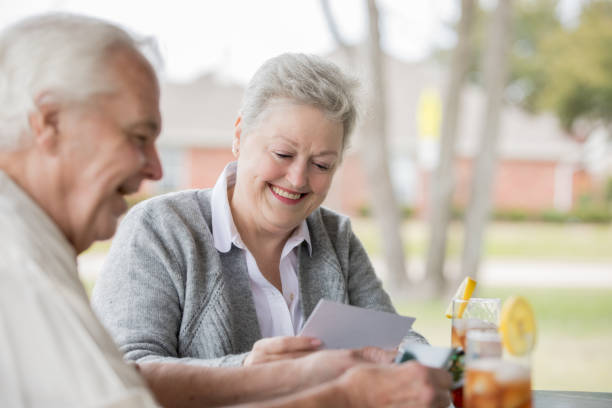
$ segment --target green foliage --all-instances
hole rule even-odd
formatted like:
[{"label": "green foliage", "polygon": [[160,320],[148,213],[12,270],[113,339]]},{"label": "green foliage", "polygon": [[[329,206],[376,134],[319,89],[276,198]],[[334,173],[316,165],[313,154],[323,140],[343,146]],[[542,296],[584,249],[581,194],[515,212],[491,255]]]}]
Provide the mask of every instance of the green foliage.
[{"label": "green foliage", "polygon": [[412,207],[408,206],[402,206],[400,210],[401,211],[401,215],[403,219],[410,219],[414,217],[415,213],[414,209]]},{"label": "green foliage", "polygon": [[[603,332],[612,334],[612,293],[612,289],[596,289],[586,288],[580,289],[550,288],[535,288],[515,287],[511,288],[493,287],[479,287],[475,291],[474,297],[498,297],[503,300],[512,295],[519,294],[527,298],[532,305],[541,330],[566,331],[583,335]],[[400,314],[416,316],[420,319],[436,321],[442,324],[447,322],[443,315],[448,302],[437,300],[430,300],[426,301],[397,301],[396,306]],[[450,337],[450,327],[447,333]]]},{"label": "green foliage", "polygon": [[612,212],[609,207],[598,202],[594,202],[588,201],[586,204],[578,205],[576,209],[569,212],[564,212],[553,209],[549,209],[541,211],[531,211],[519,209],[506,209],[496,210],[493,214],[493,218],[498,221],[521,222],[535,222],[539,221],[549,223],[562,223],[573,222],[596,223],[610,223],[612,220]]},{"label": "green foliage", "polygon": [[591,194],[585,194],[579,197],[578,204],[571,214],[577,221],[592,223],[609,223],[612,219],[612,210],[606,200],[605,191],[603,196],[598,194],[595,196]]},{"label": "green foliage", "polygon": [[599,206],[593,206],[589,207],[579,208],[570,214],[576,219],[582,222],[591,223],[610,223],[612,220],[612,213],[607,207]]},{"label": "green foliage", "polygon": [[510,221],[514,222],[519,221],[526,221],[530,219],[530,215],[527,211],[520,209],[498,209],[500,210],[495,210],[493,214],[493,218],[500,221]]},{"label": "green foliage", "polygon": [[608,207],[612,206],[612,177],[609,177],[606,183],[605,190],[605,200],[606,204]]},{"label": "green foliage", "polygon": [[132,207],[135,205],[152,197],[151,195],[144,193],[137,193],[126,197],[126,200],[130,209]]},{"label": "green foliage", "polygon": [[532,305],[539,323],[543,329],[560,330],[568,330],[575,333],[584,334],[595,332],[608,331],[612,328],[612,316],[609,312],[612,308],[612,289],[577,289],[525,288],[483,288],[477,295],[483,297],[499,297],[504,299],[513,294],[520,294],[526,297]]},{"label": "green foliage", "polygon": [[516,3],[513,23],[514,29],[514,40],[512,46],[512,52],[510,56],[510,73],[508,95],[512,101],[520,103],[527,110],[534,113],[537,109],[537,97],[548,84],[548,75],[542,50],[542,40],[552,33],[558,32],[561,28],[561,24],[555,10],[558,4],[557,0],[547,0],[527,1],[523,0]]},{"label": "green foliage", "polygon": [[[558,0],[519,0],[514,3],[512,27],[513,25],[513,39],[511,47],[509,77],[509,85],[507,89],[507,97],[512,101],[518,103],[527,110],[532,112],[536,110],[536,98],[547,83],[547,74],[542,59],[541,45],[542,39],[552,32],[558,31],[562,27],[556,12]],[[488,24],[490,16],[492,10],[485,10],[479,7],[476,12],[474,25],[471,35],[471,49],[472,59],[469,71],[469,77],[473,82],[482,83],[482,74],[479,69],[486,45]],[[435,50],[432,57],[444,63],[448,63],[450,58],[450,50]]]},{"label": "green foliage", "polygon": [[363,205],[359,206],[358,211],[359,216],[364,217],[371,217],[372,215],[372,213],[370,205],[366,204],[361,204]]},{"label": "green foliage", "polygon": [[[514,33],[510,57],[510,70],[506,98],[531,112],[544,111],[553,111],[567,130],[571,130],[577,119],[609,123],[612,119],[612,0],[594,0],[585,2],[576,27],[561,24],[557,10],[559,0],[519,0],[514,3],[513,29]],[[473,57],[469,78],[478,83],[482,83],[479,66],[486,44],[488,23],[491,13],[481,9],[477,13],[472,41]],[[437,50],[433,55],[443,61],[447,61],[450,54],[449,50]]]},{"label": "green foliage", "polygon": [[570,214],[562,212],[552,209],[548,209],[550,210],[545,210],[541,212],[540,216],[540,220],[544,222],[562,223],[567,222],[570,218]]},{"label": "green foliage", "polygon": [[[412,219],[415,215],[415,211],[413,207],[407,206],[400,206],[400,214],[403,219]],[[372,216],[372,210],[369,204],[363,204],[358,207],[358,215],[361,217],[365,217],[367,218]]]},{"label": "green foliage", "polygon": [[[488,225],[483,251],[483,256],[489,259],[497,258],[512,259],[561,259],[571,261],[602,261],[609,262],[612,258],[612,223],[579,223],[575,219],[570,222],[493,222]],[[402,224],[402,235],[405,239],[405,252],[409,258],[425,257],[428,243],[428,225],[422,221],[410,220]],[[353,230],[362,242],[371,257],[380,257],[382,252],[380,233],[372,219],[354,217],[352,221]],[[452,222],[447,237],[448,241],[447,254],[450,259],[460,259],[464,235],[463,224],[458,222]]]},{"label": "green foliage", "polygon": [[612,1],[592,1],[584,6],[577,27],[555,30],[542,38],[541,43],[542,63],[548,79],[536,99],[537,107],[544,109],[551,109],[556,112],[565,128],[570,129],[576,120],[582,118],[595,121],[600,120],[607,122],[612,121],[612,47]]},{"label": "green foliage", "polygon": [[451,209],[451,219],[456,221],[463,220],[465,216],[465,208],[454,205],[453,205]]}]

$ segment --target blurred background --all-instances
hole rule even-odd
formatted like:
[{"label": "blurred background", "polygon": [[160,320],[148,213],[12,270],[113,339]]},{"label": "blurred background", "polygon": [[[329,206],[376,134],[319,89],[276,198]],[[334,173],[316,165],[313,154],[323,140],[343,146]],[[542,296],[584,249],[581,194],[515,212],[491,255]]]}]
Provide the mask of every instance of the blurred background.
[{"label": "blurred background", "polygon": [[[530,299],[540,326],[533,368],[533,388],[612,392],[612,135],[612,2],[579,0],[431,0],[427,1],[341,0],[176,1],[169,2],[72,0],[0,0],[0,27],[32,14],[48,11],[70,11],[106,18],[157,43],[157,63],[162,81],[163,130],[158,144],[165,174],[160,182],[147,184],[131,203],[177,189],[212,187],[225,164],[231,160],[231,134],[245,84],[261,63],[282,52],[317,53],[333,60],[362,80],[361,104],[364,115],[324,205],[348,215],[400,313],[418,317],[415,326],[435,345],[450,345],[450,322],[443,313],[457,284],[467,275],[478,279],[477,296],[505,298],[518,293]],[[84,285],[91,289],[111,242],[97,243],[78,259]]]}]

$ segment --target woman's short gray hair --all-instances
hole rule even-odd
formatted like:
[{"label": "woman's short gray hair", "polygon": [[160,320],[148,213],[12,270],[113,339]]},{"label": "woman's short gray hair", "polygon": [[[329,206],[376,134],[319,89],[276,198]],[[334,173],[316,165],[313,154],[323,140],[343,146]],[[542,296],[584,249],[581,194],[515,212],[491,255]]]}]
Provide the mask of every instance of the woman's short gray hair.
[{"label": "woman's short gray hair", "polygon": [[285,53],[266,61],[257,71],[247,86],[240,111],[243,127],[247,129],[253,126],[270,101],[276,98],[286,98],[301,104],[313,105],[323,110],[331,120],[342,122],[343,126],[343,149],[348,145],[349,138],[355,126],[357,115],[355,92],[359,81],[346,75],[334,64],[320,57],[312,55],[289,53]]},{"label": "woman's short gray hair", "polygon": [[64,13],[51,13],[25,19],[7,28],[0,35],[0,150],[9,150],[17,148],[28,142],[32,134],[29,130],[28,115],[36,110],[37,98],[44,96],[54,102],[85,101],[94,94],[112,92],[114,85],[107,68],[107,60],[114,50],[124,47],[144,56],[139,50],[141,43],[124,30],[112,24],[93,18]]}]

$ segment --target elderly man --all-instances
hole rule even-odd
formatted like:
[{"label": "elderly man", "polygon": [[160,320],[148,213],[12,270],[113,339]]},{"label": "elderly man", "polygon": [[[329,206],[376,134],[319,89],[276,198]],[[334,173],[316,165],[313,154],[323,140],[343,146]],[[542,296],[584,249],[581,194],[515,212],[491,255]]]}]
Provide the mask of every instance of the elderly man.
[{"label": "elderly man", "polygon": [[160,132],[159,89],[156,75],[130,35],[115,26],[94,19],[70,15],[48,15],[28,19],[5,30],[0,38],[0,407],[73,407],[96,406],[128,407],[177,406],[215,406],[257,401],[253,406],[297,407],[302,406],[446,406],[450,379],[446,373],[413,363],[400,366],[367,364],[363,362],[385,358],[381,350],[315,352],[308,357],[241,368],[211,368],[188,365],[151,363],[133,367],[124,363],[120,353],[91,310],[84,290],[78,279],[76,256],[96,240],[112,237],[119,217],[127,207],[123,196],[136,191],[144,179],[159,180],[162,172],[154,141]]}]

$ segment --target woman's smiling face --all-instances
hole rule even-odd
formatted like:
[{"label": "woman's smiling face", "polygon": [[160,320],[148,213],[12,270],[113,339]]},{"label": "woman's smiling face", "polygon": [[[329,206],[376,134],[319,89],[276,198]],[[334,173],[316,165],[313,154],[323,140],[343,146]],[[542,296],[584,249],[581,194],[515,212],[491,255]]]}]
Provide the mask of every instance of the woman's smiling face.
[{"label": "woman's smiling face", "polygon": [[342,123],[328,119],[323,111],[316,107],[309,105],[298,104],[286,99],[276,99],[271,101],[252,127],[244,132],[239,119],[236,126],[234,142],[238,158],[237,178],[231,199],[233,211],[238,211],[238,219],[245,221],[249,226],[273,233],[288,233],[297,226],[324,201],[342,156],[343,128]]}]

